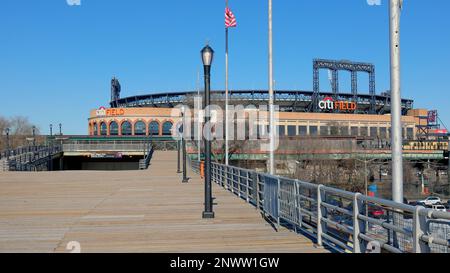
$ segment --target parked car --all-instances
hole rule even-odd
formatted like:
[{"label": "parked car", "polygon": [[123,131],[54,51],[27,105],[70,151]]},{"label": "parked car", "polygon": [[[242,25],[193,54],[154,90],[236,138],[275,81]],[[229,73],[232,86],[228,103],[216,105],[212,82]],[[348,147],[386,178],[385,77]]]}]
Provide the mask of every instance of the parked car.
[{"label": "parked car", "polygon": [[430,206],[438,204],[442,204],[442,202],[440,198],[439,197],[431,196],[429,197],[424,200],[423,200],[419,202],[423,202],[426,206]]},{"label": "parked car", "polygon": [[408,203],[410,204],[408,205],[415,206],[420,206],[418,205],[424,206],[424,204],[422,202],[418,201],[412,201]]},{"label": "parked car", "polygon": [[370,217],[378,219],[383,218],[384,214],[385,216],[385,211],[379,207],[375,206],[369,206],[369,215]]},{"label": "parked car", "polygon": [[422,201],[418,201],[416,205],[416,206],[420,206],[427,207],[427,205]]},{"label": "parked car", "polygon": [[445,207],[450,210],[450,200],[448,200],[447,203],[444,204]]},{"label": "parked car", "polygon": [[[368,216],[372,218],[379,219],[383,219],[386,215],[386,210],[385,210],[381,207],[373,204],[369,204],[368,209],[369,207],[369,212]],[[363,209],[359,212],[362,214],[366,214],[366,206],[363,206]],[[353,211],[353,204],[350,204],[347,208],[347,210]]]},{"label": "parked car", "polygon": [[431,209],[432,208],[434,210],[440,211],[447,212],[447,208],[443,205],[432,205]]}]

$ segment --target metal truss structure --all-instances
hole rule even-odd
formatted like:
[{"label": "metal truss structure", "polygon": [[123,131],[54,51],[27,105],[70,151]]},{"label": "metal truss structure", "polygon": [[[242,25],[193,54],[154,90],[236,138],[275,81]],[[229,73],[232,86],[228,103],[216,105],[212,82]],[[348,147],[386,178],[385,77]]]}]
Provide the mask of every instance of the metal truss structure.
[{"label": "metal truss structure", "polygon": [[375,87],[375,67],[373,64],[347,61],[342,61],[319,59],[315,59],[313,62],[313,97],[308,109],[312,112],[319,112],[318,103],[321,95],[319,83],[320,83],[319,73],[320,69],[327,69],[331,71],[332,75],[331,81],[332,89],[332,95],[334,99],[338,99],[339,93],[339,71],[349,71],[351,74],[351,91],[352,97],[351,101],[358,103],[359,99],[358,92],[358,72],[364,72],[369,74],[369,93],[370,101],[369,114],[376,114],[383,109],[378,109]]},{"label": "metal truss structure", "polygon": [[[316,93],[312,91],[292,90],[279,90],[275,92],[276,104],[282,112],[310,112],[311,104],[315,98],[330,96],[335,96],[337,100],[354,101],[358,104],[355,113],[362,114],[367,114],[371,113],[378,114],[383,114],[390,113],[391,106],[390,103],[390,97],[386,94],[379,95],[359,94],[361,95],[339,93],[335,94],[327,92]],[[193,99],[197,95],[197,91],[164,93],[135,96],[119,99],[115,101],[111,101],[111,107],[115,108],[142,107],[162,107],[171,108],[180,104],[193,103]],[[257,107],[261,105],[268,105],[269,96],[267,90],[246,90],[232,91],[229,91],[229,101],[231,105],[253,105]],[[224,104],[225,100],[225,91],[212,91],[212,102],[218,104]],[[405,116],[413,107],[413,100],[402,99],[402,112]],[[371,111],[375,108],[375,112]]]},{"label": "metal truss structure", "polygon": [[[111,104],[116,103],[120,98],[121,86],[117,78],[113,77],[111,81]],[[117,105],[114,106],[117,107]]]},{"label": "metal truss structure", "polygon": [[[313,91],[293,90],[281,90],[275,91],[275,97],[276,103],[280,110],[284,112],[319,112],[319,100],[325,97],[332,97],[336,100],[350,101],[357,103],[357,108],[354,114],[387,114],[391,112],[391,104],[389,91],[377,96],[375,89],[375,67],[373,64],[347,61],[340,61],[320,59],[313,60]],[[113,78],[111,84],[111,107],[115,108],[124,107],[166,107],[171,108],[179,104],[193,103],[193,98],[197,95],[197,91],[192,91],[154,94],[135,96],[124,98],[120,98],[120,85],[117,79]],[[233,91],[229,91],[229,103],[233,105],[252,105],[257,106],[264,105],[268,106],[269,95],[267,90],[237,90]],[[327,69],[331,71],[332,75],[332,92],[321,92],[319,84],[319,73],[320,69]],[[340,93],[339,88],[339,71],[350,71],[351,75],[351,93]],[[369,94],[359,94],[358,89],[358,72],[369,73]],[[211,98],[214,103],[224,104],[225,100],[225,91],[212,91]],[[408,111],[413,108],[413,100],[407,99],[402,99],[402,114],[406,115]]]}]

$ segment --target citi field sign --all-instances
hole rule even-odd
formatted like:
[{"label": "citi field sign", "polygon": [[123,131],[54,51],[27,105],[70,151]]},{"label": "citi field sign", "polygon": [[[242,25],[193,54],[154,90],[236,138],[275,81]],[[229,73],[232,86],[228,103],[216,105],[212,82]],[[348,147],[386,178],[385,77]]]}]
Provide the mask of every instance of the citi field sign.
[{"label": "citi field sign", "polygon": [[97,117],[112,116],[122,116],[125,114],[125,110],[121,108],[122,109],[115,109],[117,108],[109,109],[104,108],[106,107],[101,107],[97,110],[96,111],[96,115]]},{"label": "citi field sign", "polygon": [[319,108],[322,110],[334,110],[352,112],[356,111],[357,105],[355,102],[343,101],[334,101],[334,99],[330,97],[325,97],[324,99],[319,102]]}]

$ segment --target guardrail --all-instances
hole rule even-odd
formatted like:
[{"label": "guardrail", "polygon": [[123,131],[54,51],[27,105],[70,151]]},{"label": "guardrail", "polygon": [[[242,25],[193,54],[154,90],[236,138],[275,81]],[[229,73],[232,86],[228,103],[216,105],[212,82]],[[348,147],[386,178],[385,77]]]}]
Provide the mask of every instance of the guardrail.
[{"label": "guardrail", "polygon": [[154,149],[151,145],[150,147],[143,160],[142,158],[139,163],[139,169],[144,170],[148,169],[149,166],[153,156],[154,150]]},{"label": "guardrail", "polygon": [[[145,151],[148,144],[149,140],[143,141],[68,141],[63,144],[63,148],[64,152],[91,152],[100,151],[102,152],[107,151],[126,152],[124,151],[133,152],[141,152]],[[176,150],[176,141],[151,141],[154,150]]]},{"label": "guardrail", "polygon": [[39,166],[48,164],[49,161],[51,161],[53,156],[57,154],[62,152],[62,145],[53,145],[51,146],[40,146],[35,148],[31,147],[23,152],[23,153],[11,156],[8,162],[10,172],[11,171],[33,171]]},{"label": "guardrail", "polygon": [[[257,172],[240,168],[212,163],[212,181],[230,191],[242,199],[254,206],[279,225],[283,225],[293,229],[298,232],[307,234],[315,238],[318,246],[326,245],[339,252],[347,252],[360,253],[368,251],[368,245],[378,245],[382,251],[397,253],[425,253],[429,252],[450,253],[450,213],[436,211],[419,206],[415,207],[386,200],[324,186]],[[199,163],[191,160],[191,167],[198,173]]]},{"label": "guardrail", "polygon": [[34,152],[43,148],[47,146],[42,145],[38,145],[36,146],[27,146],[19,147],[15,149],[9,150],[10,151],[6,150],[0,152],[0,159],[17,156],[22,154]]}]

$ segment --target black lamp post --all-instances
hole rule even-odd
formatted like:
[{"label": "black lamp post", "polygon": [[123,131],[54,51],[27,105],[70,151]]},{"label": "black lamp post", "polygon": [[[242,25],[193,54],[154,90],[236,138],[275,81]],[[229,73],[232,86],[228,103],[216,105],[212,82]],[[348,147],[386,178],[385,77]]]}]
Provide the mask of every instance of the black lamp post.
[{"label": "black lamp post", "polygon": [[182,128],[181,137],[182,152],[183,162],[183,178],[182,183],[188,183],[187,173],[186,158],[187,157],[186,150],[186,140],[184,134],[184,110],[183,108],[182,119],[182,123],[183,121],[181,128]]},{"label": "black lamp post", "polygon": [[205,182],[205,209],[203,213],[203,218],[206,219],[214,218],[212,196],[211,173],[211,128],[207,128],[206,124],[210,125],[210,113],[209,109],[210,101],[210,75],[211,65],[213,60],[214,52],[212,48],[207,45],[202,49],[201,54],[202,60],[204,67],[204,78],[205,90],[204,94],[203,107],[205,110],[205,117],[204,128],[208,133],[208,138],[206,139],[203,133],[203,137],[205,142],[205,176],[204,174]]},{"label": "black lamp post", "polygon": [[50,126],[50,136],[53,136],[53,130],[52,132],[53,128],[53,125],[52,124],[48,125]]},{"label": "black lamp post", "polygon": [[63,124],[59,123],[59,135],[62,136],[62,125]]},{"label": "black lamp post", "polygon": [[6,137],[7,141],[6,146],[6,152],[7,160],[9,160],[10,152],[10,146],[9,137],[10,129],[8,128],[6,128]]},{"label": "black lamp post", "polygon": [[181,162],[180,164],[181,158],[181,145],[180,140],[177,140],[177,172],[178,174],[182,173],[181,170]]}]

